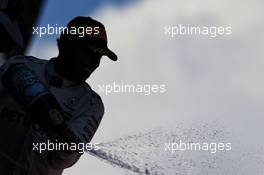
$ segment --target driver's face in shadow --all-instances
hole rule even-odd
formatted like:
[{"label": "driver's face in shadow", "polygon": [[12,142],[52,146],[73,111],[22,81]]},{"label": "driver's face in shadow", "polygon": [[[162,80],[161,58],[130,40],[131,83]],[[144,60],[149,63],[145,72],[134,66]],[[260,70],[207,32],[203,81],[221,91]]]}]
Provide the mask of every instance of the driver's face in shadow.
[{"label": "driver's face in shadow", "polygon": [[88,78],[100,64],[100,62],[102,55],[96,53],[88,47],[88,45],[82,42],[77,42],[73,44],[72,44],[70,48],[67,49],[66,54],[67,52],[67,57],[69,57],[68,62],[68,64],[72,66],[73,70],[72,70],[74,74],[79,74],[80,77],[84,77]]}]

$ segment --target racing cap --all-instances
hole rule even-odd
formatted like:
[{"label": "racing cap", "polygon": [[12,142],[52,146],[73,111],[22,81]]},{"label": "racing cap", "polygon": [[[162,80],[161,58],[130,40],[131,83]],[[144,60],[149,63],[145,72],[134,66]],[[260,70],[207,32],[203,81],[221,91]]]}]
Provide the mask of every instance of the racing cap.
[{"label": "racing cap", "polygon": [[95,20],[90,17],[88,17],[78,16],[70,21],[67,26],[64,30],[60,37],[60,41],[63,42],[67,41],[70,42],[75,43],[75,41],[80,42],[85,45],[87,46],[87,48],[94,52],[94,53],[109,57],[111,60],[115,61],[118,59],[116,54],[108,48],[107,44],[107,42],[108,44],[106,31],[104,25],[98,21]]}]

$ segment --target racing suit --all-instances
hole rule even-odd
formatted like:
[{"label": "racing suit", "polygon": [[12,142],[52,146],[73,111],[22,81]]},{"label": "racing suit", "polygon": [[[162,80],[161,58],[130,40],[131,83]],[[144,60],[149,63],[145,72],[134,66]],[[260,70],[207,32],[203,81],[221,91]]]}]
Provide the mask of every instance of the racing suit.
[{"label": "racing suit", "polygon": [[[71,166],[78,161],[80,154],[76,152],[72,153],[58,152],[59,158],[50,162],[48,161],[49,151],[45,151],[41,153],[32,150],[32,143],[41,143],[46,142],[49,138],[49,131],[42,127],[36,122],[32,118],[14,99],[1,85],[0,89],[2,92],[0,98],[0,175],[62,175],[63,169]],[[89,85],[85,82],[80,84],[64,79],[57,74],[54,69],[54,58],[47,60],[43,60],[30,56],[17,56],[9,59],[0,69],[0,80],[9,67],[16,64],[24,64],[32,69],[41,81],[48,87],[50,92],[54,95],[65,115],[65,122],[67,126],[78,138],[82,143],[89,143],[94,135],[100,123],[104,113],[104,106],[100,97],[97,93],[93,91]]]}]

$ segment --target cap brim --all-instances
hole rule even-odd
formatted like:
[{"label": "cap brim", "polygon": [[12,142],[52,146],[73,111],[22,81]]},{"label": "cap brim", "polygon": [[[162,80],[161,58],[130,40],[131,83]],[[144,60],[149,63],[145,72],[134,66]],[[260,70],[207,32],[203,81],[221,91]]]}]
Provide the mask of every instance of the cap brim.
[{"label": "cap brim", "polygon": [[118,58],[116,54],[108,48],[101,48],[97,47],[94,45],[89,45],[89,48],[94,51],[94,52],[99,54],[103,56],[106,56],[113,61],[117,61]]},{"label": "cap brim", "polygon": [[118,57],[117,56],[114,52],[107,48],[106,50],[105,48],[105,51],[103,55],[104,55],[110,58],[111,60],[116,61],[117,61]]}]

